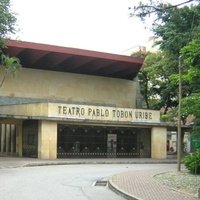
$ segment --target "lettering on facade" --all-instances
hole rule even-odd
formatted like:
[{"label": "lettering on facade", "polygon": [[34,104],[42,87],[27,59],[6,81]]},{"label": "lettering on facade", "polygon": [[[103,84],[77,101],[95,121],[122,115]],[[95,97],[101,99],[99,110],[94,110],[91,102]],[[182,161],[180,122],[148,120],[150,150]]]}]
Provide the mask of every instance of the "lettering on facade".
[{"label": "lettering on facade", "polygon": [[57,104],[57,114],[55,114],[59,117],[69,118],[82,119],[95,120],[116,121],[155,121],[159,122],[159,115],[158,111],[143,110],[137,109],[124,108],[104,107],[93,106],[77,105],[63,105]]},{"label": "lettering on facade", "polygon": [[152,112],[146,112],[136,111],[135,114],[135,118],[138,119],[142,119],[149,120],[147,119],[152,120]]},{"label": "lettering on facade", "polygon": [[95,108],[91,109],[93,108],[88,108],[88,116],[91,117],[89,116],[96,117],[109,117],[110,114],[108,109],[104,109],[106,110],[102,109],[97,109],[99,108],[93,109]]},{"label": "lettering on facade", "polygon": [[58,107],[58,114],[61,115],[77,116],[81,117],[79,116],[84,116],[85,114],[85,109],[83,108],[75,107],[59,106]]}]

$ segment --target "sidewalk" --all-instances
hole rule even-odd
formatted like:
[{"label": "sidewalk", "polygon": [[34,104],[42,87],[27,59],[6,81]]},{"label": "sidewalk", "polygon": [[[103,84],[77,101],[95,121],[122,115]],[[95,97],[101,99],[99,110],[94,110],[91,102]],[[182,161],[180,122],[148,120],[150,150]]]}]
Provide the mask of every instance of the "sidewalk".
[{"label": "sidewalk", "polygon": [[5,168],[27,167],[34,166],[53,165],[59,165],[78,164],[147,164],[145,163],[151,164],[160,163],[164,163],[168,164],[177,162],[176,159],[170,159],[160,160],[148,158],[133,158],[135,159],[127,158],[99,158],[75,159],[77,158],[71,159],[65,159],[47,160],[43,160],[35,158],[31,158],[11,157],[0,157],[0,169]]},{"label": "sidewalk", "polygon": [[132,171],[119,174],[113,176],[109,181],[109,186],[112,190],[128,199],[133,200],[197,200],[200,198],[194,197],[192,195],[176,191],[172,189],[157,182],[153,179],[153,175],[160,173],[162,173],[162,171],[157,171],[153,170],[155,171]]},{"label": "sidewalk", "polygon": [[[162,171],[157,171],[133,171],[122,173],[117,175],[113,175],[113,176],[109,181],[109,187],[116,192],[122,194],[128,199],[149,200],[197,200],[197,198],[181,193],[171,190],[154,181],[152,178],[153,175],[161,172]],[[52,165],[56,165],[79,164],[145,164],[150,163],[154,164],[167,163],[177,163],[176,159],[172,159],[158,160],[142,158],[138,159],[118,159],[114,158],[96,159],[68,159],[46,160],[42,160],[33,158],[5,157],[0,157],[0,169],[8,168],[25,167],[37,166]]]}]

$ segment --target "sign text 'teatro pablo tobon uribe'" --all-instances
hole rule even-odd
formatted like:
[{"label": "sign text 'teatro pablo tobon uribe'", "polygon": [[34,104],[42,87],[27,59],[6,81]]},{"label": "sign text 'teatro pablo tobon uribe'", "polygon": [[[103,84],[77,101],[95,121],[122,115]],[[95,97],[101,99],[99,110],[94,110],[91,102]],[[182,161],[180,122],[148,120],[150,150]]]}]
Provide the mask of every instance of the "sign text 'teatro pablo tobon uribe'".
[{"label": "sign text 'teatro pablo tobon uribe'", "polygon": [[92,120],[111,121],[120,121],[135,122],[139,121],[154,122],[160,122],[160,111],[150,110],[136,109],[124,108],[108,107],[88,105],[63,104],[49,104],[49,110],[48,108],[49,117],[67,118],[80,119]]}]

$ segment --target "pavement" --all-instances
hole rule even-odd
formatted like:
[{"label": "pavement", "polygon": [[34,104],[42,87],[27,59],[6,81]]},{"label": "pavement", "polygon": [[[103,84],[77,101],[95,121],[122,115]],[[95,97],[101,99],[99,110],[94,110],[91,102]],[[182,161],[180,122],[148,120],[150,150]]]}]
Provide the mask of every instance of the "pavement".
[{"label": "pavement", "polygon": [[[196,200],[200,199],[200,198],[192,196],[188,194],[173,190],[155,181],[152,177],[156,174],[161,173],[164,171],[156,170],[151,170],[149,171],[131,171],[118,174],[112,176],[109,180],[108,185],[110,189],[130,200],[172,200],[170,199],[177,200]],[[0,157],[0,169],[10,168],[27,167],[39,166],[54,165],[84,164],[148,164],[159,164],[164,163],[168,164],[173,163],[177,163],[177,160],[174,158],[170,158],[162,160],[157,160],[145,158],[131,159],[122,158],[120,159],[113,158],[101,159],[67,159],[47,160],[43,160],[32,158],[7,157],[6,157]]]}]

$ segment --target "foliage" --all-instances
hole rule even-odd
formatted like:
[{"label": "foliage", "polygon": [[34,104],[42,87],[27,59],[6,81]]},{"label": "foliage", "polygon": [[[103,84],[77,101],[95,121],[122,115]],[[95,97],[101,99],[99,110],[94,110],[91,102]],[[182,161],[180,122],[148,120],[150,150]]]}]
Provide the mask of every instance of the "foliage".
[{"label": "foliage", "polygon": [[183,62],[184,66],[187,66],[187,71],[186,69],[182,78],[185,83],[191,87],[191,91],[190,95],[189,95],[183,99],[183,105],[182,112],[185,116],[191,114],[195,116],[194,125],[192,133],[192,139],[200,139],[200,79],[199,81],[200,73],[200,40],[194,39],[196,40],[193,40],[187,45],[183,48],[182,47],[181,51],[183,58]]},{"label": "foliage", "polygon": [[15,16],[10,9],[10,0],[0,0],[0,52],[1,54],[1,49],[5,47],[5,37],[6,39],[8,35],[15,32],[15,28],[16,18]]},{"label": "foliage", "polygon": [[200,73],[200,40],[195,40],[197,39],[193,40],[187,45],[183,48],[181,50],[182,55],[184,59],[184,65],[187,66],[187,70],[184,76],[183,75],[183,80],[188,84],[190,84],[193,89],[193,93],[198,92],[200,92],[200,79],[199,81]]},{"label": "foliage", "polygon": [[175,65],[172,61],[172,59],[170,55],[161,51],[159,51],[155,53],[149,53],[146,57],[144,63],[143,70],[139,73],[139,77],[141,86],[141,92],[144,97],[147,107],[148,108],[155,109],[159,109],[164,108],[163,113],[165,114],[170,110],[178,105],[177,92],[177,90],[178,82],[174,82],[174,80],[172,74],[176,73],[176,67],[173,72],[173,67],[170,65]]},{"label": "foliage", "polygon": [[183,162],[186,167],[190,172],[190,173],[195,174],[200,174],[200,149],[198,149],[193,153],[188,155],[183,158]]},{"label": "foliage", "polygon": [[198,117],[200,114],[200,93],[194,93],[192,94],[190,95],[192,96],[189,96],[183,99],[182,104],[183,105],[182,108],[182,114],[187,115],[195,115],[193,116]]},{"label": "foliage", "polygon": [[1,67],[3,68],[2,72],[3,70],[3,77],[1,81],[0,82],[0,86],[1,88],[3,84],[5,80],[5,79],[8,75],[13,74],[19,69],[21,68],[20,60],[18,58],[14,57],[10,57],[3,54],[1,56],[0,68]]},{"label": "foliage", "polygon": [[3,54],[2,53],[2,49],[5,48],[6,44],[6,39],[9,34],[15,33],[15,28],[16,18],[14,14],[11,10],[10,7],[10,0],[0,0],[0,57],[0,63],[1,73],[3,73],[2,78],[2,80],[0,80],[0,87],[2,87],[6,77],[11,74],[14,74],[16,70],[17,70],[22,67],[21,66],[19,59],[15,57],[10,57]]},{"label": "foliage", "polygon": [[172,121],[170,122],[174,121],[174,117],[173,112],[169,112],[165,114],[162,114],[160,120],[163,122],[167,122]]},{"label": "foliage", "polygon": [[[149,54],[145,58],[143,71],[139,75],[142,91],[146,101],[150,108],[159,109],[164,108],[164,114],[162,118],[164,121],[169,120],[173,120],[177,113],[178,97],[179,74],[178,71],[180,52],[182,55],[181,69],[182,73],[182,95],[183,99],[182,120],[184,124],[187,115],[191,114],[195,116],[195,128],[192,135],[200,136],[200,128],[197,127],[198,123],[200,104],[199,98],[200,86],[200,65],[199,67],[200,59],[200,7],[199,0],[194,0],[184,1],[180,4],[176,5],[165,4],[161,1],[148,0],[148,3],[144,3],[140,2],[138,6],[134,7],[132,16],[136,16],[143,20],[147,17],[153,14],[155,20],[153,21],[152,30],[157,39],[155,44],[159,46],[161,52]],[[187,6],[187,4],[192,2],[197,4]]]},{"label": "foliage", "polygon": [[[163,14],[161,13],[165,14],[165,11],[185,5],[189,3],[195,2],[199,2],[199,0],[186,0],[180,3],[174,5],[163,3],[163,1],[155,0],[150,0],[146,3],[143,3],[143,1],[140,1],[138,5],[133,7],[133,13],[131,13],[131,16],[135,16],[139,17],[143,22],[147,16],[148,17],[154,13],[159,14],[157,13]],[[128,8],[131,9],[131,7]]]},{"label": "foliage", "polygon": [[186,7],[180,8],[176,7],[172,9],[165,11],[166,13],[163,17],[163,13],[158,17],[162,17],[162,23],[156,22],[154,23],[153,30],[157,37],[162,39],[157,41],[157,44],[160,45],[160,49],[166,51],[170,52],[178,57],[181,48],[185,46],[189,42],[191,41],[194,36],[194,33],[196,33],[196,28],[193,27],[198,27],[200,24],[200,6],[193,6],[189,7],[185,6]]},{"label": "foliage", "polygon": [[18,58],[14,57],[9,57],[3,54],[1,56],[1,63],[4,67],[7,72],[10,73],[14,72],[21,67],[20,60]]}]

